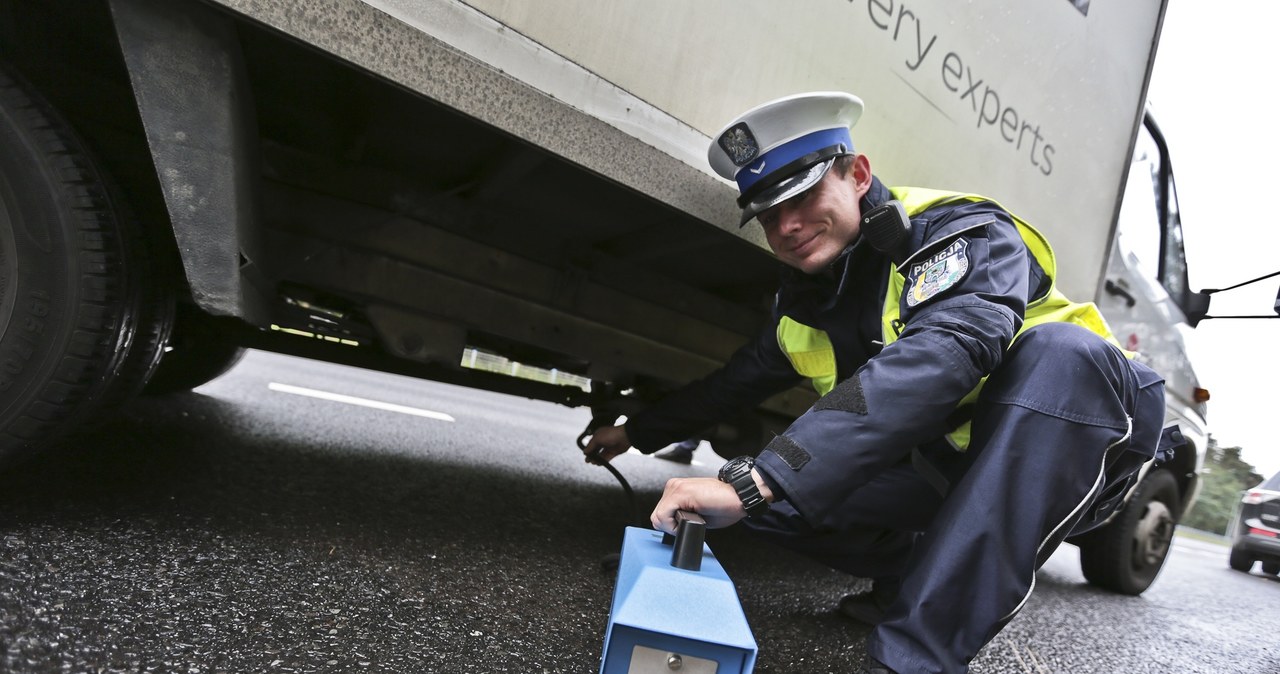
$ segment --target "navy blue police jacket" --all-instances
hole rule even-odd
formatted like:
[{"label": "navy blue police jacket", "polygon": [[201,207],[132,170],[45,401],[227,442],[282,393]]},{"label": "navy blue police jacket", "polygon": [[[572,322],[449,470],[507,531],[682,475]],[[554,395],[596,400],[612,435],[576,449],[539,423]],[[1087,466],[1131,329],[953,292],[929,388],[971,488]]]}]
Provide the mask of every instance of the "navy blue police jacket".
[{"label": "navy blue police jacket", "polygon": [[[908,302],[907,289],[900,298],[900,333],[887,347],[883,347],[882,314],[892,262],[860,239],[846,249],[824,274],[808,275],[787,267],[774,306],[775,325],[739,349],[721,369],[678,390],[627,421],[626,430],[632,445],[647,453],[696,434],[720,420],[731,419],[803,381],[779,345],[775,322],[784,316],[827,333],[835,352],[839,384],[762,451],[756,464],[778,496],[785,498],[816,527],[854,490],[882,470],[908,458],[914,448],[940,440],[954,428],[958,403],[997,367],[1021,325],[1028,301],[1048,291],[1049,279],[1030,254],[1009,214],[991,201],[964,201],[933,207],[911,218],[910,251],[925,256],[950,247],[961,249],[968,269],[962,277],[924,301]],[[891,199],[890,191],[876,178],[860,203],[864,212]]]}]

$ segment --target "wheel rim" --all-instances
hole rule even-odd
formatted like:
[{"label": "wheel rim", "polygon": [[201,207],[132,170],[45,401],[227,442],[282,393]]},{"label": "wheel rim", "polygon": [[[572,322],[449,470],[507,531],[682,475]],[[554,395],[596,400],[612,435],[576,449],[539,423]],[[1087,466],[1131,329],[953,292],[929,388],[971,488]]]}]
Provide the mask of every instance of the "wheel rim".
[{"label": "wheel rim", "polygon": [[1134,568],[1139,569],[1158,567],[1168,553],[1175,526],[1171,511],[1162,501],[1152,501],[1148,505],[1135,530],[1135,541]]}]

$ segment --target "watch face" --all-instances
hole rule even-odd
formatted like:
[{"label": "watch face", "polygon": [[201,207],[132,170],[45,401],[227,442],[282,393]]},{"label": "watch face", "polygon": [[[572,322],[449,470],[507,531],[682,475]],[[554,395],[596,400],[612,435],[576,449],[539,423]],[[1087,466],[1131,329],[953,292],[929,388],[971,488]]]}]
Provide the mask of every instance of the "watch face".
[{"label": "watch face", "polygon": [[736,477],[750,471],[754,466],[754,459],[748,456],[741,456],[730,460],[720,469],[718,476],[721,481],[726,482],[730,482]]}]

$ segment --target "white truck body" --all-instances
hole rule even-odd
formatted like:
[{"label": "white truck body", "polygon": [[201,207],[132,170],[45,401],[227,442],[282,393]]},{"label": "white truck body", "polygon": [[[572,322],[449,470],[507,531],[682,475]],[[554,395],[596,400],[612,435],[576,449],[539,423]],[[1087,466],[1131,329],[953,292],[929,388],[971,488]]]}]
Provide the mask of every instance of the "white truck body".
[{"label": "white truck body", "polygon": [[[1194,496],[1205,437],[1203,406],[1190,397],[1195,381],[1176,331],[1186,323],[1188,291],[1170,286],[1182,257],[1175,210],[1163,201],[1148,226],[1160,231],[1159,283],[1113,243],[1166,0],[1001,2],[994,0],[815,0],[795,4],[755,0],[545,0],[46,0],[0,0],[0,79],[49,103],[43,116],[84,142],[86,161],[112,177],[102,189],[138,213],[146,245],[122,235],[104,273],[123,288],[110,312],[64,302],[42,328],[60,337],[38,347],[50,362],[74,363],[84,378],[189,388],[215,374],[247,345],[615,411],[615,403],[644,402],[714,369],[767,321],[777,268],[757,226],[739,228],[734,186],[711,173],[705,157],[712,138],[735,114],[772,98],[812,90],[852,91],[868,105],[852,136],[884,183],[966,191],[991,197],[1047,233],[1057,253],[1059,287],[1075,300],[1097,300],[1123,342],[1131,342],[1171,381],[1171,418],[1183,424],[1188,441],[1168,467],[1180,491],[1175,517]],[[35,419],[29,411],[50,403],[47,374],[18,368],[0,392],[0,457],[28,451],[119,395],[77,388]],[[808,409],[813,392],[796,388],[715,432],[719,452],[758,451],[763,434]],[[466,346],[588,378],[591,391],[468,372],[459,366]],[[79,320],[118,345],[91,358],[73,358],[66,344]],[[0,331],[0,355],[32,352],[20,333]],[[28,292],[45,304],[55,272],[48,270]],[[19,242],[13,255],[49,254],[48,246]],[[93,227],[114,231],[113,209],[104,209]],[[19,221],[23,212],[0,199],[0,214]],[[47,208],[69,210],[53,188]],[[0,300],[12,311],[22,287]],[[51,250],[74,260],[74,244]]]},{"label": "white truck body", "polygon": [[[872,158],[874,170],[887,184],[933,186],[989,195],[1050,234],[1059,257],[1060,287],[1073,297],[1091,299],[1100,282],[1135,131],[1144,111],[1144,96],[1164,3],[1159,1],[1096,4],[1085,14],[1068,0],[1031,4],[996,1],[894,0],[831,0],[794,5],[763,1],[671,2],[566,0],[550,3],[475,0],[465,3],[423,3],[406,0],[365,0],[369,4],[560,101],[597,118],[712,176],[706,158],[710,138],[738,113],[764,101],[801,91],[836,90],[859,94],[868,106],[854,133],[855,146]],[[732,231],[736,221],[720,223]]]}]

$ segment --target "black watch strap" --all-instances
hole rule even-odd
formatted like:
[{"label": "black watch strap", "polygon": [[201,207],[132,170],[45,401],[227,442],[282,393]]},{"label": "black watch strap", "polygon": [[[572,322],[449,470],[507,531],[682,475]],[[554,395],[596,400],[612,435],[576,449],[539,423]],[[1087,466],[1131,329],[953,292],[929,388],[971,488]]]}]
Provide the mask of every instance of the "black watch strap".
[{"label": "black watch strap", "polygon": [[743,456],[731,460],[723,466],[718,476],[721,481],[731,485],[739,497],[749,517],[754,517],[769,511],[769,504],[762,495],[752,473],[755,463],[753,457]]}]

